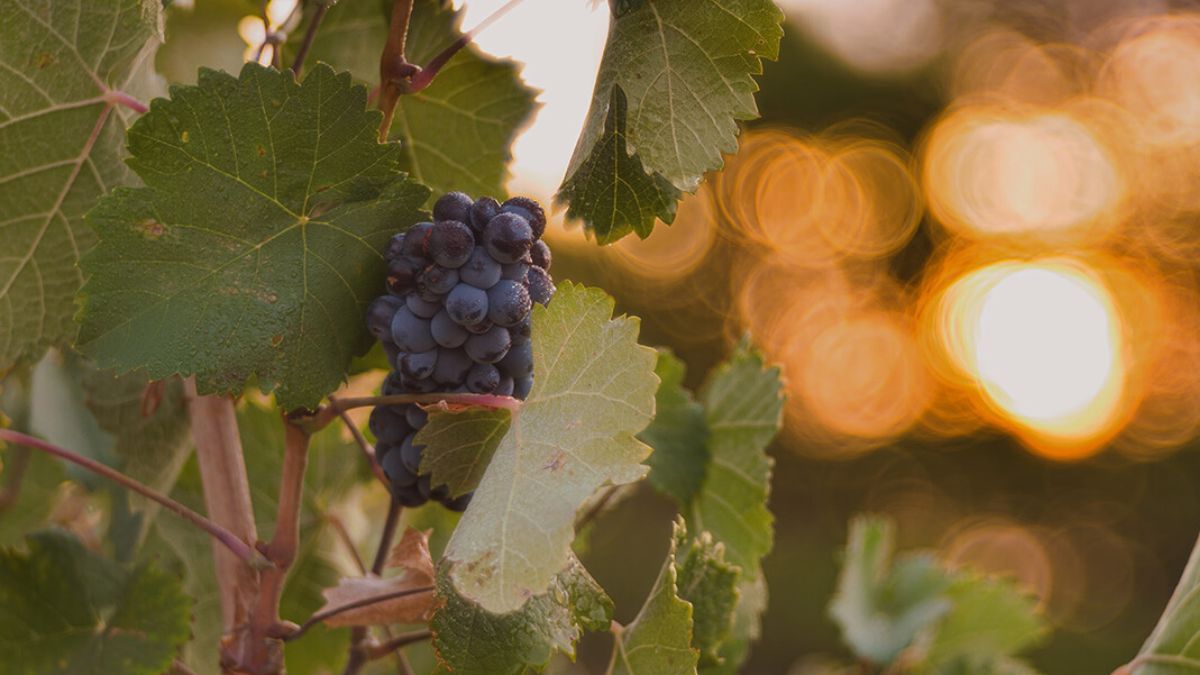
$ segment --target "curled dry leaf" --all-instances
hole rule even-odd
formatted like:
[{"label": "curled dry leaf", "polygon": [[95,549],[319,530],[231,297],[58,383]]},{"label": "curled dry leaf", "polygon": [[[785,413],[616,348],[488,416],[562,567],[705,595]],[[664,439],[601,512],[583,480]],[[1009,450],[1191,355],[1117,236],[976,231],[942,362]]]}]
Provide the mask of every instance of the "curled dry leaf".
[{"label": "curled dry leaf", "polygon": [[401,574],[389,577],[367,576],[341,579],[338,585],[323,591],[326,602],[320,613],[333,613],[323,621],[329,627],[374,625],[424,622],[429,620],[436,601],[433,593],[419,593],[369,604],[342,612],[336,612],[339,608],[404,591],[432,587],[435,581],[433,564],[428,546],[429,531],[422,532],[409,528],[391,552],[388,561],[388,568],[401,570]]}]

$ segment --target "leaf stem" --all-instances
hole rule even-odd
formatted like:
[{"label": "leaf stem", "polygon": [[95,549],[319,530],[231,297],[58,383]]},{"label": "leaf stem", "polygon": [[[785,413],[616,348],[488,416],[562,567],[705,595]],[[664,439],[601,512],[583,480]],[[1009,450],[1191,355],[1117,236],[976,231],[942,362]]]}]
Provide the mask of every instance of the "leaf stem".
[{"label": "leaf stem", "polygon": [[467,45],[471,43],[476,36],[521,3],[524,0],[510,0],[487,17],[471,30],[465,33],[431,59],[429,63],[412,76],[411,84],[408,93],[413,93],[421,91],[429,86],[440,71],[455,54]]},{"label": "leaf stem", "polygon": [[369,660],[374,660],[388,656],[400,649],[406,646],[428,639],[432,636],[432,632],[427,629],[423,629],[401,634],[383,643],[379,643],[367,646],[366,655]]},{"label": "leaf stem", "polygon": [[129,94],[119,90],[108,90],[104,96],[105,100],[111,105],[120,105],[140,114],[145,114],[149,110],[148,106]]},{"label": "leaf stem", "polygon": [[318,410],[312,418],[312,429],[320,429],[326,426],[341,413],[355,408],[412,404],[427,406],[437,405],[444,406],[473,406],[496,409],[504,409],[516,413],[521,409],[522,401],[509,396],[502,396],[490,394],[454,393],[430,393],[428,394],[403,394],[331,399],[329,404]]},{"label": "leaf stem", "polygon": [[325,620],[349,611],[413,595],[431,592],[435,589],[430,586],[420,588],[397,591],[361,599],[347,604],[320,611],[314,614],[293,632],[284,638],[284,641],[291,641],[300,637],[315,625]]},{"label": "leaf stem", "polygon": [[3,486],[0,490],[0,514],[16,503],[19,498],[24,478],[31,456],[32,450],[25,446],[13,447],[13,451],[5,463],[3,472],[5,480]]},{"label": "leaf stem", "polygon": [[18,432],[6,429],[0,429],[0,440],[45,452],[54,456],[82,467],[92,472],[109,479],[163,506],[203,530],[223,545],[239,559],[249,564],[261,566],[260,558],[248,544],[240,539],[231,531],[170,498],[110,467],[91,459],[34,437]]},{"label": "leaf stem", "polygon": [[[346,409],[337,409],[337,413],[349,431],[362,451],[368,462],[373,474],[382,484],[390,493],[390,483],[378,462],[374,447],[368,441],[347,413]],[[335,406],[340,400],[330,395],[330,405]]]},{"label": "leaf stem", "polygon": [[324,2],[318,2],[316,10],[306,30],[305,34],[296,54],[291,67],[292,72],[298,79],[302,71],[303,65],[307,55],[314,41],[318,29],[328,9],[328,4]]}]

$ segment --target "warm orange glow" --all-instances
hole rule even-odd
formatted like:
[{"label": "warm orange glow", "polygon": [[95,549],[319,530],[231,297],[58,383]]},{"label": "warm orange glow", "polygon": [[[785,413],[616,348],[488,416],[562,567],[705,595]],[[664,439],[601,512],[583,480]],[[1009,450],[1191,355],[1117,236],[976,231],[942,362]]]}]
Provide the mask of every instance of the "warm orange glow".
[{"label": "warm orange glow", "polygon": [[1096,239],[1105,231],[1094,226],[1110,222],[1125,190],[1115,159],[1085,125],[1068,115],[1057,112],[1022,113],[1001,108],[963,108],[937,123],[925,148],[924,182],[934,216],[958,233],[970,235],[1029,235]]},{"label": "warm orange glow", "polygon": [[1036,449],[1057,459],[1073,459],[1092,454],[1115,430],[1126,381],[1125,346],[1120,317],[1111,295],[1100,280],[1077,260],[1053,259],[1030,263],[1002,262],[968,273],[947,289],[938,310],[941,343],[954,364],[976,383],[988,407],[1017,430]]}]

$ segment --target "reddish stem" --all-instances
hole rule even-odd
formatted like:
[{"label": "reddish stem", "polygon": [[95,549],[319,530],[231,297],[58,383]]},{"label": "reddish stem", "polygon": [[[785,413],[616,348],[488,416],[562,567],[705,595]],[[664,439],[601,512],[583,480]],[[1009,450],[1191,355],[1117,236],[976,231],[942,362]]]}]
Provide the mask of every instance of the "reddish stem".
[{"label": "reddish stem", "polygon": [[141,114],[145,114],[149,110],[148,106],[132,96],[120,90],[108,90],[104,96],[105,100],[112,105],[120,105]]},{"label": "reddish stem", "polygon": [[283,640],[291,641],[300,637],[317,623],[349,611],[413,595],[431,592],[435,589],[430,586],[387,593],[362,599],[343,605],[318,612],[314,614]]}]

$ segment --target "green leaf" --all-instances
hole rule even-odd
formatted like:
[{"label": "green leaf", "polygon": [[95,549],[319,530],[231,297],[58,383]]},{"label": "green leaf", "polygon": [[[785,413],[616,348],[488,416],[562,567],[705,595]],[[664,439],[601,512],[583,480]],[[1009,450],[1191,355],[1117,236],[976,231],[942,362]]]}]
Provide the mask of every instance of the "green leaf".
[{"label": "green leaf", "polygon": [[974,661],[996,660],[1019,653],[1036,643],[1047,632],[1044,620],[1037,610],[1036,599],[1022,590],[1011,580],[982,577],[960,572],[945,592],[953,606],[937,627],[924,655],[923,664],[934,672],[941,672],[953,662],[969,658]]},{"label": "green leaf", "polygon": [[685,528],[676,527],[677,595],[693,605],[693,625],[692,646],[699,651],[700,663],[704,665],[721,664],[720,647],[730,635],[734,618],[734,611],[739,599],[737,588],[742,570],[724,561],[724,545],[714,542],[710,534],[706,532],[688,542]]},{"label": "green leaf", "polygon": [[632,232],[644,239],[650,235],[656,218],[668,224],[674,221],[677,204],[683,194],[660,175],[648,173],[637,156],[629,153],[626,135],[627,99],[620,86],[613,86],[603,129],[592,151],[564,181],[555,198],[556,205],[567,204],[567,219],[582,220],[600,244],[612,243]]},{"label": "green leaf", "polygon": [[478,486],[496,450],[511,426],[511,415],[507,410],[467,409],[441,411],[431,408],[427,424],[418,432],[414,442],[429,448],[423,454],[420,469],[422,474],[431,474],[431,485],[446,485],[455,497],[473,490]]},{"label": "green leaf", "polygon": [[613,610],[612,602],[573,555],[566,568],[555,576],[548,591],[533,597],[517,611],[504,614],[494,614],[459,594],[443,568],[438,577],[438,595],[444,602],[432,618],[433,643],[443,668],[458,675],[520,675],[530,668],[542,670],[556,651],[574,657],[574,646],[583,631],[608,630]]},{"label": "green leaf", "polygon": [[1126,675],[1176,675],[1200,670],[1200,613],[1200,543],[1199,539],[1194,547],[1177,585],[1162,615],[1134,661],[1129,665]]},{"label": "green leaf", "polygon": [[77,266],[79,255],[94,245],[95,237],[82,218],[96,200],[115,186],[130,183],[132,176],[121,161],[125,124],[104,97],[109,90],[126,88],[141,62],[151,59],[161,40],[160,0],[64,0],[52,3],[30,0],[0,0],[0,199],[4,206],[0,227],[0,373],[19,361],[36,362],[47,347],[66,343],[76,334],[74,297],[84,278]]},{"label": "green leaf", "polygon": [[380,113],[366,110],[366,91],[324,65],[313,67],[300,85],[289,74],[247,63],[239,77],[202,69],[197,86],[173,86],[171,100],[160,99],[129,131],[130,164],[148,187],[116,190],[88,214],[101,242],[81,263],[90,277],[84,287],[79,346],[101,366],[124,372],[143,367],[154,380],[178,373],[195,374],[201,392],[239,393],[250,375],[276,393],[283,408],[313,407],[344,379],[352,356],[368,344],[362,317],[366,304],[378,294],[384,273],[383,248],[391,235],[423,217],[418,209],[430,193],[398,173],[399,146],[375,142]]},{"label": "green leaf", "polygon": [[177,580],[148,565],[126,571],[86,551],[72,535],[51,531],[29,535],[27,555],[8,550],[0,553],[0,643],[7,673],[37,675],[57,673],[76,675],[120,673],[124,675],[156,675],[167,668],[183,644],[189,639],[190,602]]},{"label": "green leaf", "polygon": [[[523,84],[516,62],[491,58],[470,44],[448,61],[428,89],[400,97],[389,138],[400,141],[403,149],[402,168],[437,194],[456,190],[475,195],[504,196],[513,140],[521,128],[530,120],[536,108],[536,91]],[[387,7],[391,4],[372,0],[339,3],[327,12],[310,56],[349,70],[358,81],[375,85],[379,78],[379,57],[388,33]],[[461,36],[461,15],[439,0],[417,0],[414,4],[406,50],[409,60],[423,65]]]},{"label": "green leaf", "polygon": [[722,642],[719,649],[720,663],[703,666],[699,669],[702,675],[736,675],[749,653],[750,646],[761,637],[761,617],[767,608],[768,596],[765,579],[761,575],[756,579],[749,581],[742,579],[737,588],[738,600],[734,615],[730,637]]},{"label": "green leaf", "polygon": [[563,282],[550,306],[533,308],[533,346],[536,383],[492,459],[470,505],[454,533],[446,551],[456,589],[491,612],[507,612],[519,608],[528,598],[543,592],[568,559],[576,510],[602,485],[631,483],[643,477],[647,469],[642,463],[650,449],[634,437],[652,418],[657,379],[653,373],[655,351],[637,344],[638,319],[627,317],[612,318],[614,300],[598,290]]},{"label": "green leaf", "polygon": [[773,543],[773,518],[767,507],[773,461],[765,452],[781,426],[783,402],[779,368],[767,368],[760,354],[744,343],[737,348],[728,361],[713,372],[701,393],[709,434],[709,451],[712,458],[702,487],[691,509],[689,529],[695,532],[707,531],[726,546],[729,561],[741,567],[747,579],[757,579],[760,560],[771,550]]},{"label": "green leaf", "polygon": [[616,631],[613,655],[607,672],[611,675],[674,675],[695,674],[700,653],[693,646],[693,605],[680,597],[680,566],[678,546],[686,540],[687,532],[682,523],[677,521],[670,551],[655,585],[636,618],[628,626]]},{"label": "green leaf", "polygon": [[952,605],[947,595],[949,580],[935,560],[928,555],[910,555],[893,562],[895,524],[888,520],[870,517],[858,517],[851,523],[848,543],[835,597],[830,606],[830,615],[841,628],[844,640],[858,656],[880,665],[887,665],[921,633],[951,610]]},{"label": "green leaf", "polygon": [[[51,350],[33,368],[31,390],[30,431],[54,444],[111,466],[119,465],[119,461],[114,452],[115,437],[102,427],[87,408],[81,382],[89,367],[76,353]],[[67,465],[69,473],[77,480],[93,488],[108,485],[92,473],[74,465]]]},{"label": "green leaf", "polygon": [[[736,151],[737,122],[758,116],[754,95],[758,88],[752,76],[761,73],[761,58],[777,59],[783,13],[769,0],[610,0],[613,16],[589,114],[569,166],[564,186],[576,183],[580,171],[595,173],[601,157],[613,157],[612,149],[604,146],[615,136],[626,157],[635,155],[642,171],[606,172],[609,181],[634,181],[643,195],[650,193],[646,187],[660,182],[673,187],[675,200],[681,191],[695,192],[704,173],[722,168],[721,154]],[[647,208],[637,209],[640,228],[627,221],[629,209],[605,212],[595,208],[577,210],[589,228],[614,240],[623,226],[648,233],[654,223]],[[563,191],[563,198],[573,201],[573,194]]]},{"label": "green leaf", "polygon": [[[1038,671],[1024,661],[1009,657],[984,657],[962,656],[940,665],[928,672],[932,675],[1038,675]],[[1169,672],[1194,672],[1193,668],[1189,670]]]},{"label": "green leaf", "polygon": [[654,420],[638,437],[654,449],[647,463],[652,467],[647,479],[656,489],[674,498],[680,506],[687,507],[701,488],[710,457],[708,447],[708,433],[704,409],[683,386],[686,365],[669,351],[660,349],[656,371],[661,381],[656,396],[656,414]]}]

